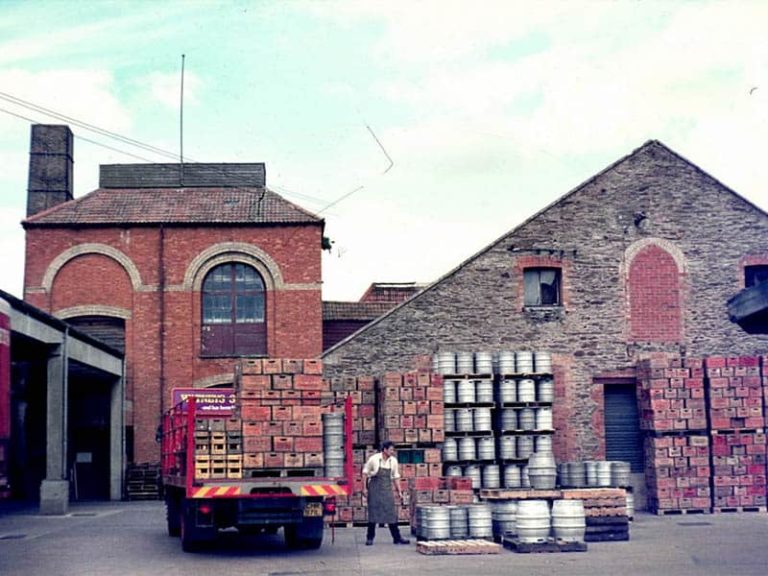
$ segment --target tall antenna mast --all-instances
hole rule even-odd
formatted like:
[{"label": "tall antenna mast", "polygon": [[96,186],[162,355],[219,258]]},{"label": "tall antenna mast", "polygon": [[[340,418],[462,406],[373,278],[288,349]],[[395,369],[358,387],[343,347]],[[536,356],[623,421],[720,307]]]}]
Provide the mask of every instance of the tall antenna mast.
[{"label": "tall antenna mast", "polygon": [[180,185],[184,186],[184,161],[183,138],[183,126],[184,104],[184,80],[185,58],[185,54],[181,54],[181,73],[180,96],[180,118],[179,122],[180,128],[180,151],[179,155],[180,165]]}]

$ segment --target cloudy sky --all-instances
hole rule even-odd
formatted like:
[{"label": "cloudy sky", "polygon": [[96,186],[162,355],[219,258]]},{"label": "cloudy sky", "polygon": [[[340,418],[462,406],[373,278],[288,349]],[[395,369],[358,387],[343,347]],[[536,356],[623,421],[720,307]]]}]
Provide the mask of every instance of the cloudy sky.
[{"label": "cloudy sky", "polygon": [[[768,40],[768,2],[760,1],[453,1],[253,1],[232,2],[0,0],[0,228],[1,288],[21,296],[23,269],[23,231],[30,122],[70,123],[75,133],[75,196],[96,189],[100,163],[167,162],[178,157],[181,54],[185,54],[184,155],[191,162],[266,162],[268,187],[326,219],[326,234],[335,242],[324,258],[324,299],[357,300],[372,281],[432,281],[574,187],[650,139],[658,139],[764,209],[768,209]],[[148,145],[141,148],[85,128],[84,123]]]}]

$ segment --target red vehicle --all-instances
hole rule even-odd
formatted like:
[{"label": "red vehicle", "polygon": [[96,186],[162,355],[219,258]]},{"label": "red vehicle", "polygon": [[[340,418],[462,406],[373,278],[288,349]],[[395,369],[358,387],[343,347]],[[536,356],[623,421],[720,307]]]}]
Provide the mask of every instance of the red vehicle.
[{"label": "red vehicle", "polygon": [[[215,539],[219,529],[234,527],[244,533],[275,532],[282,526],[287,546],[299,549],[317,549],[323,544],[324,516],[335,513],[335,496],[348,493],[352,485],[351,402],[348,398],[343,406],[344,414],[344,477],[308,476],[306,470],[291,468],[252,470],[238,478],[213,478],[196,464],[196,431],[205,426],[206,419],[221,417],[216,411],[206,413],[202,402],[191,394],[187,400],[176,405],[164,415],[162,426],[162,471],[166,503],[168,532],[170,536],[180,536],[183,551],[190,552]],[[217,389],[216,392],[229,393],[233,403],[235,397],[232,390]]]}]

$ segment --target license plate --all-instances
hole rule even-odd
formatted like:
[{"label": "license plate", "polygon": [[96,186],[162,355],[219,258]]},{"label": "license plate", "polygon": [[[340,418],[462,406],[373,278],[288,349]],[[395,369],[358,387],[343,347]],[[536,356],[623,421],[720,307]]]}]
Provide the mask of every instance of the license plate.
[{"label": "license plate", "polygon": [[323,509],[321,503],[310,503],[305,506],[304,511],[304,517],[317,517],[322,516]]}]

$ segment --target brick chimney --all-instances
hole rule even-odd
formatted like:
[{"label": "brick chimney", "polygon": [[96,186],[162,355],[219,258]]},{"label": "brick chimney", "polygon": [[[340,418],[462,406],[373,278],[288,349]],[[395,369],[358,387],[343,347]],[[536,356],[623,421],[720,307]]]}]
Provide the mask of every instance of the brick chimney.
[{"label": "brick chimney", "polygon": [[33,125],[31,132],[30,157],[28,186],[27,209],[27,217],[59,204],[73,199],[73,133],[67,125]]}]

